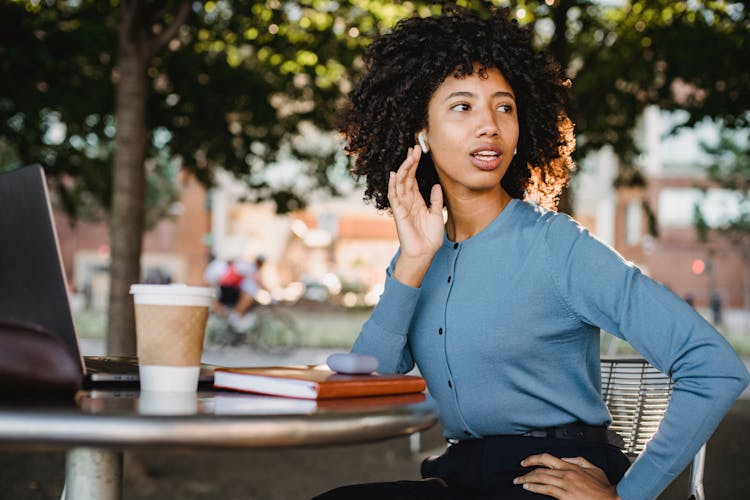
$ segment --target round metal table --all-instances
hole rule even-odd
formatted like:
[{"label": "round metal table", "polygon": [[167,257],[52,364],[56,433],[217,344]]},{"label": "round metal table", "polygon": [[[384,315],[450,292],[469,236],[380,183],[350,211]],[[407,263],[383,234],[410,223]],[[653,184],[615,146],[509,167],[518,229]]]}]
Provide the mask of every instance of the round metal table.
[{"label": "round metal table", "polygon": [[319,401],[296,400],[228,392],[211,391],[186,394],[96,390],[78,392],[75,404],[63,405],[4,406],[0,408],[0,444],[62,447],[67,449],[65,498],[80,500],[113,500],[121,498],[122,482],[122,451],[129,448],[146,447],[199,448],[268,448],[360,443],[407,435],[427,429],[436,423],[437,415],[432,401],[421,394],[368,398],[359,398]]}]

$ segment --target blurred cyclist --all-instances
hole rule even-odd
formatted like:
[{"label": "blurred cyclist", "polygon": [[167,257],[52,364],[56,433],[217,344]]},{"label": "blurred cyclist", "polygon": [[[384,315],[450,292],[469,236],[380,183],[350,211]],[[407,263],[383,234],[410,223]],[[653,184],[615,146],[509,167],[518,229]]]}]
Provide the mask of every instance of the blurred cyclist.
[{"label": "blurred cyclist", "polygon": [[234,309],[239,316],[243,315],[251,309],[255,303],[255,297],[259,290],[264,287],[261,277],[261,270],[266,260],[264,255],[258,255],[253,263],[246,263],[241,270],[243,278],[239,286],[240,290],[239,296]]},{"label": "blurred cyclist", "polygon": [[260,271],[266,259],[263,255],[258,255],[253,262],[232,259],[225,261],[214,259],[208,265],[204,273],[204,278],[207,283],[218,287],[218,297],[214,307],[216,312],[223,315],[230,311],[233,316],[242,316],[250,310],[254,304],[254,297],[262,286],[262,281]]}]

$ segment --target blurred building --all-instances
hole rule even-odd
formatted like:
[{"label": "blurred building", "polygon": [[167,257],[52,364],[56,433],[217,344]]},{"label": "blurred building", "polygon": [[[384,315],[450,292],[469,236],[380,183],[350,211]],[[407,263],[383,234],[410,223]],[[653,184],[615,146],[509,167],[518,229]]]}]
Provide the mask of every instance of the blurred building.
[{"label": "blurred building", "polygon": [[338,292],[363,299],[368,292],[382,289],[385,279],[385,272],[398,246],[398,240],[393,221],[389,215],[377,212],[359,199],[340,202],[332,202],[313,206],[308,210],[292,215],[292,234],[284,255],[289,267],[289,276],[300,281],[308,287],[320,282]]},{"label": "blurred building", "polygon": [[[296,299],[307,295],[314,300],[328,300],[333,295],[355,293],[360,304],[365,295],[381,286],[385,278],[385,270],[397,247],[397,237],[390,217],[363,203],[359,193],[351,198],[314,203],[305,210],[292,214],[278,215],[272,202],[247,203],[247,190],[243,183],[228,175],[220,174],[218,186],[209,192],[190,175],[182,174],[178,180],[181,197],[169,215],[145,234],[142,261],[142,282],[177,282],[198,285],[204,284],[203,273],[211,251],[219,258],[252,260],[260,254],[267,258],[262,271],[265,285],[283,294],[276,298]],[[109,231],[106,221],[96,223],[77,221],[74,225],[65,214],[57,211],[55,218],[66,274],[71,287],[93,307],[105,307],[108,299],[109,275]],[[291,295],[283,296],[284,289],[292,284]]]},{"label": "blurred building", "polygon": [[384,284],[385,270],[394,254],[398,244],[394,225],[389,215],[379,212],[362,201],[361,192],[350,197],[314,201],[305,210],[277,216],[272,202],[247,202],[247,193],[244,186],[228,176],[219,175],[216,188],[211,191],[211,240],[215,254],[222,259],[254,259],[259,253],[266,257],[263,274],[264,283],[278,294],[275,298],[291,300],[302,297],[323,301],[335,295],[337,300],[349,293],[350,306],[355,295],[359,304],[366,294]]},{"label": "blurred building", "polygon": [[[181,200],[172,207],[170,215],[145,234],[141,265],[143,281],[158,282],[178,282],[197,285],[203,283],[203,272],[207,259],[208,248],[204,240],[210,228],[210,219],[206,202],[206,190],[191,175],[181,174],[177,180],[181,194]],[[74,225],[65,214],[56,211],[55,219],[65,271],[69,282],[74,291],[86,296],[86,300],[96,307],[104,307],[108,299],[109,281],[109,230],[106,222],[94,223],[78,221]]]},{"label": "blurred building", "polygon": [[636,161],[646,180],[645,188],[631,187],[615,189],[614,183],[618,170],[617,158],[607,148],[585,159],[581,166],[583,172],[575,181],[576,217],[603,240],[617,249],[625,258],[634,262],[646,273],[698,307],[709,307],[713,299],[725,307],[743,307],[744,295],[743,281],[748,263],[744,262],[739,248],[720,238],[713,237],[707,242],[700,241],[694,225],[695,206],[699,203],[709,224],[716,225],[739,209],[737,198],[731,193],[712,185],[706,178],[705,167],[711,160],[701,149],[700,142],[716,143],[719,129],[711,123],[669,134],[681,118],[679,113],[666,113],[650,107],[644,115],[638,130],[638,140],[642,153]]}]

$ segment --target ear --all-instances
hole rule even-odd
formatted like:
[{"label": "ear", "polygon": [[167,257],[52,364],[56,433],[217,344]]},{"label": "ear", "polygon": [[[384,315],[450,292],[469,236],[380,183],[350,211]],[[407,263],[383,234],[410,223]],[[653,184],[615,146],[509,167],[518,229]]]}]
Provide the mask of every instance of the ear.
[{"label": "ear", "polygon": [[420,131],[417,136],[417,141],[421,148],[423,153],[427,153],[431,150],[430,149],[425,138],[424,133],[423,131]]}]

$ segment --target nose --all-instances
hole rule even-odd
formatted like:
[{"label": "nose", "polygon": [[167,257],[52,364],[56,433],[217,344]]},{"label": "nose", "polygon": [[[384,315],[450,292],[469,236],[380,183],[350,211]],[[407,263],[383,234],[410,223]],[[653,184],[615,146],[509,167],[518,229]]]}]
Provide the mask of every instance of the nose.
[{"label": "nose", "polygon": [[486,109],[486,108],[477,114],[477,121],[475,133],[476,137],[494,137],[498,136],[500,132],[498,124],[496,120],[497,116],[493,109]]}]

